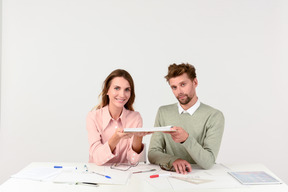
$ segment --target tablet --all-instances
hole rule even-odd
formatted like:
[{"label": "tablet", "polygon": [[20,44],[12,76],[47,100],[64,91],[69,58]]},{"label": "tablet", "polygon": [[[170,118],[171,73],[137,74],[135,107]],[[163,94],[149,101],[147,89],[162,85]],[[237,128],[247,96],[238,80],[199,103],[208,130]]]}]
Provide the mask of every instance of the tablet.
[{"label": "tablet", "polygon": [[251,185],[268,184],[280,184],[282,183],[275,178],[263,171],[247,171],[245,172],[227,172],[231,175],[241,183],[245,185]]},{"label": "tablet", "polygon": [[124,128],[124,132],[126,133],[141,132],[173,132],[177,130],[172,130],[170,129],[174,126],[165,126],[163,127],[159,127],[143,128]]}]

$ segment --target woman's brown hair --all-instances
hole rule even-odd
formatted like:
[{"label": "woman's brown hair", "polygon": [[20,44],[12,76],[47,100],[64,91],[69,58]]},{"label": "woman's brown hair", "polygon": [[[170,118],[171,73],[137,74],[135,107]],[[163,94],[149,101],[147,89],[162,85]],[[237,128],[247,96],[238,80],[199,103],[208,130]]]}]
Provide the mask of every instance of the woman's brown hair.
[{"label": "woman's brown hair", "polygon": [[109,74],[103,83],[102,90],[102,91],[99,96],[100,99],[101,97],[101,101],[97,108],[98,109],[102,108],[109,104],[109,98],[107,94],[109,89],[111,85],[111,81],[116,77],[122,77],[128,81],[130,85],[131,90],[131,94],[129,99],[127,103],[124,106],[125,108],[129,110],[134,111],[133,104],[135,100],[135,92],[133,79],[129,73],[125,70],[121,69],[116,69]]}]

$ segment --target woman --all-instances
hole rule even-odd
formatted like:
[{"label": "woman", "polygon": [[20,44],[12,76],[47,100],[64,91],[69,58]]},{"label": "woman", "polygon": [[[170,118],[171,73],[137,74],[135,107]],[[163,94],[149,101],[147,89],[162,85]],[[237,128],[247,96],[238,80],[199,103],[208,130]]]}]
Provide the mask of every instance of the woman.
[{"label": "woman", "polygon": [[102,99],[97,108],[89,112],[87,118],[87,124],[88,138],[90,147],[89,152],[89,163],[96,163],[97,165],[101,165],[113,163],[127,163],[136,164],[139,160],[142,154],[144,145],[142,143],[142,139],[145,133],[134,134],[122,132],[124,128],[135,128],[142,127],[142,119],[139,113],[134,111],[133,104],[135,99],[134,84],[131,76],[126,70],[118,69],[110,73],[110,74],[103,83],[103,88],[101,94],[99,95]]}]

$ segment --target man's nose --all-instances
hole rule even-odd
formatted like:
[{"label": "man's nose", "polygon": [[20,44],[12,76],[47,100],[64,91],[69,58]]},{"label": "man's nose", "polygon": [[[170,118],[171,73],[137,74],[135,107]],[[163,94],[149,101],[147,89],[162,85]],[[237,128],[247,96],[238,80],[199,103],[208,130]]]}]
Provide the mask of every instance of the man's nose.
[{"label": "man's nose", "polygon": [[176,90],[179,91],[176,93],[181,94],[183,93],[183,91],[182,87],[180,87]]}]

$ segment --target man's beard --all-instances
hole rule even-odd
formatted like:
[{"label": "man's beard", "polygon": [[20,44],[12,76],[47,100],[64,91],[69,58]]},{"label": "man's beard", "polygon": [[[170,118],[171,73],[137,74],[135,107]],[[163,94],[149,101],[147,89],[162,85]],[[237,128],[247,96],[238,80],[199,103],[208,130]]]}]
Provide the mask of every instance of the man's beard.
[{"label": "man's beard", "polygon": [[181,105],[185,105],[189,103],[192,99],[191,97],[190,97],[186,94],[185,93],[186,98],[183,102],[183,100],[181,101],[178,96],[177,98]]}]

